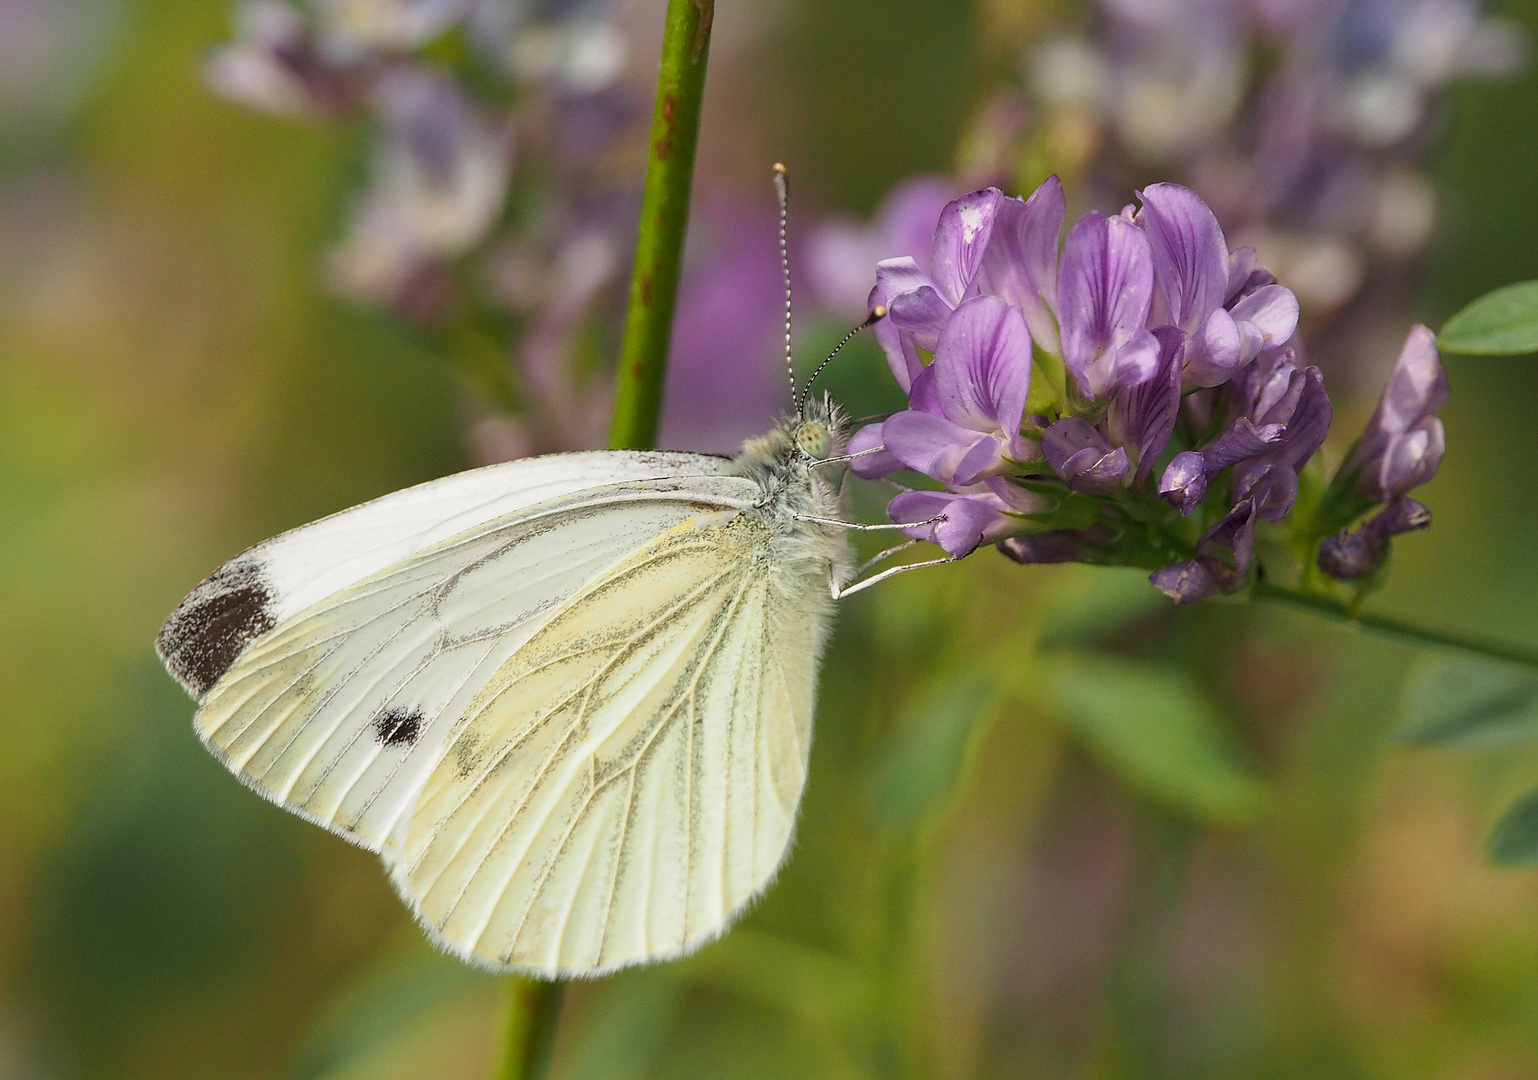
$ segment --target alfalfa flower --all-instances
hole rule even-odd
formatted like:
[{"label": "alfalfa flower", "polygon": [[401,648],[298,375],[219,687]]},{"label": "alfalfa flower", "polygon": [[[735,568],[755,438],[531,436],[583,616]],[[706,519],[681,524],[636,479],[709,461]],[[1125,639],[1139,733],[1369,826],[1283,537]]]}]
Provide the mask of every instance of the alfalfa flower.
[{"label": "alfalfa flower", "polygon": [[[1112,216],[1091,212],[1077,220],[1058,249],[1064,217],[1062,188],[1053,178],[1023,201],[989,188],[960,197],[942,210],[925,269],[913,256],[880,262],[870,302],[891,312],[877,327],[894,376],[908,395],[908,408],[857,432],[848,446],[855,472],[880,478],[908,470],[941,487],[900,493],[888,506],[892,520],[958,558],[991,541],[1016,562],[1080,561],[1148,567],[1154,584],[1180,603],[1243,588],[1255,574],[1257,538],[1265,530],[1281,530],[1275,550],[1307,541],[1318,522],[1315,493],[1302,522],[1294,520],[1303,474],[1324,443],[1334,413],[1319,369],[1302,362],[1296,297],[1245,249],[1231,251],[1211,209],[1188,188],[1156,183],[1140,193],[1141,205]],[[1446,394],[1426,336],[1413,336],[1371,428],[1347,463],[1360,509],[1398,497],[1433,471],[1441,453],[1441,426],[1431,414]],[[1392,534],[1424,524],[1423,507],[1395,500],[1355,539],[1341,541],[1319,557],[1342,569],[1370,562]]]}]

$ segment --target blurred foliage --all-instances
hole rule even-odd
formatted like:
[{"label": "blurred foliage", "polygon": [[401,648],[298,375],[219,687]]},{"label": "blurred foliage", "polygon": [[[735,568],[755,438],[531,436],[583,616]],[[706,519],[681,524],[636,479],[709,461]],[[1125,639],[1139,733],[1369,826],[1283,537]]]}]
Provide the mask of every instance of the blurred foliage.
[{"label": "blurred foliage", "polygon": [[[1508,739],[1498,752],[1458,756],[1387,748],[1412,653],[1293,614],[1228,605],[1174,612],[1137,574],[1012,565],[986,551],[960,565],[899,578],[846,604],[827,660],[808,790],[795,846],[776,883],[727,935],[691,958],[570,987],[557,1041],[554,1077],[1209,1077],[1505,1080],[1538,1075],[1538,877],[1490,868],[1481,837],[1538,778],[1538,755]],[[0,1075],[22,1077],[484,1077],[498,1034],[498,982],[430,953],[371,858],[245,792],[195,742],[188,703],[156,667],[149,646],[161,618],[205,572],[253,541],[364,498],[461,467],[464,408],[444,372],[393,327],[325,297],[316,268],[360,167],[358,140],[250,116],[198,86],[198,56],[228,31],[226,4],[127,0],[72,78],[82,105],[0,167],[0,665],[9,713],[0,778]],[[760,74],[767,126],[828,205],[865,212],[899,176],[947,167],[976,68],[966,8],[936,0],[798,4],[776,30],[776,60]],[[1512,480],[1533,450],[1538,371],[1522,360],[1452,358],[1448,461],[1427,494],[1437,525],[1397,547],[1394,579],[1376,602],[1397,614],[1531,640],[1538,599],[1531,544],[1538,508]],[[1451,221],[1423,300],[1432,323],[1500,284],[1538,277],[1538,74],[1509,85],[1461,88],[1436,165]],[[1489,747],[1532,719],[1502,690],[1504,674],[1442,669],[1411,696],[1415,739]],[[822,378],[857,417],[893,407],[879,349],[860,338]],[[1495,854],[1519,862],[1536,850],[1531,801],[1495,829]],[[878,516],[886,493],[860,489],[857,512]],[[1520,0],[1507,11],[1538,29],[1538,0]],[[1340,415],[1349,433],[1372,403]]]}]

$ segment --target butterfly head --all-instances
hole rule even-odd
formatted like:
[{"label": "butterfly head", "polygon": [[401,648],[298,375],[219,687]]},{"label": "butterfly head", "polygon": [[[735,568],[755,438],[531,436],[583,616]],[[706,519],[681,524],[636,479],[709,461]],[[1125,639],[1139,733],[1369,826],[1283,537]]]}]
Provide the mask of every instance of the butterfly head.
[{"label": "butterfly head", "polygon": [[795,444],[805,455],[814,460],[823,460],[830,455],[832,447],[832,435],[825,423],[815,420],[803,420],[796,425],[792,432],[792,438]]}]

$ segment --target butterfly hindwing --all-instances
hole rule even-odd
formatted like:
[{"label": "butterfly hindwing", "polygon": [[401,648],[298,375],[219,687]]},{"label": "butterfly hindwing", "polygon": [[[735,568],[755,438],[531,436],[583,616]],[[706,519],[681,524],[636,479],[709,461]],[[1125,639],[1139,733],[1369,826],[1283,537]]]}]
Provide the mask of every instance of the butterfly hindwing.
[{"label": "butterfly hindwing", "polygon": [[408,822],[385,852],[398,887],[442,945],[483,965],[579,974],[688,950],[709,939],[771,878],[787,849],[804,780],[810,738],[815,656],[827,623],[823,605],[787,603],[766,524],[749,514],[727,512],[689,520],[661,535],[591,582],[525,641],[483,685],[453,730]]}]

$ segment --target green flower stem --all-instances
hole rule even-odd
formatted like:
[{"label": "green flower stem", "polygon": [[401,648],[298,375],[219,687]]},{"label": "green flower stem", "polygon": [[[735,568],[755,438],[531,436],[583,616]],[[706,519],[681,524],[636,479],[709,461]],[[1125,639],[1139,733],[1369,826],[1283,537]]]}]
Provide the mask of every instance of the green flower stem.
[{"label": "green flower stem", "polygon": [[609,442],[612,448],[650,448],[654,443],[661,402],[686,226],[715,0],[669,0],[639,227],[624,335],[619,359],[615,413]]},{"label": "green flower stem", "polygon": [[1303,609],[1391,637],[1421,645],[1433,645],[1538,668],[1538,649],[1480,635],[1424,627],[1390,617],[1355,610],[1354,605],[1318,594],[1284,587],[1265,581],[1259,581],[1252,587],[1253,598]]},{"label": "green flower stem", "polygon": [[[652,447],[657,429],[687,220],[713,13],[714,0],[669,0],[632,281],[618,372],[615,411],[609,445],[617,449]],[[542,1080],[548,1072],[564,984],[516,977],[509,979],[501,1058],[495,1080]]]},{"label": "green flower stem", "polygon": [[513,976],[507,980],[507,1004],[502,1035],[501,1059],[493,1080],[542,1080],[548,1074],[564,983]]}]

